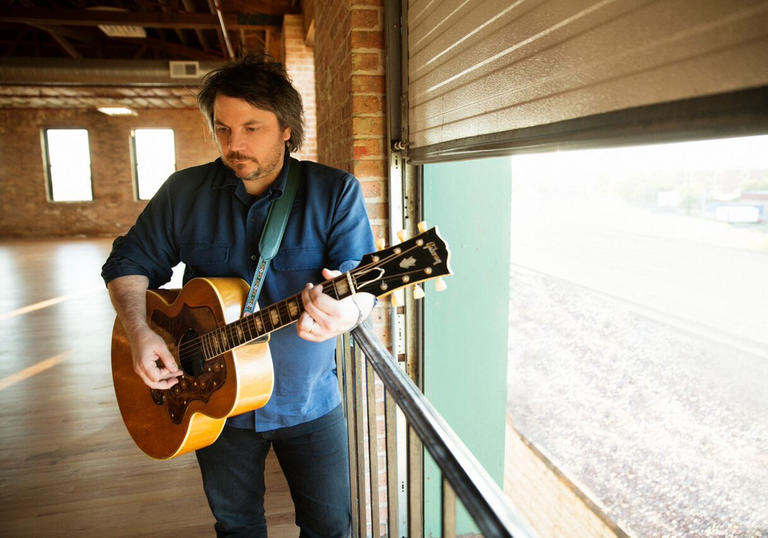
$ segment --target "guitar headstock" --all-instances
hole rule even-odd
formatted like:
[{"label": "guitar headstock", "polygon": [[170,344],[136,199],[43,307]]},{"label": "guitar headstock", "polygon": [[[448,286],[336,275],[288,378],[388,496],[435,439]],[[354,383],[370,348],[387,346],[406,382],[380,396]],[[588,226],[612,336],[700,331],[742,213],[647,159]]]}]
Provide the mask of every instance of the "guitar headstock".
[{"label": "guitar headstock", "polygon": [[364,256],[359,266],[350,272],[357,292],[367,292],[379,297],[385,296],[401,288],[439,277],[452,274],[449,264],[450,252],[447,246],[438,233],[437,228],[433,227],[401,243]]}]

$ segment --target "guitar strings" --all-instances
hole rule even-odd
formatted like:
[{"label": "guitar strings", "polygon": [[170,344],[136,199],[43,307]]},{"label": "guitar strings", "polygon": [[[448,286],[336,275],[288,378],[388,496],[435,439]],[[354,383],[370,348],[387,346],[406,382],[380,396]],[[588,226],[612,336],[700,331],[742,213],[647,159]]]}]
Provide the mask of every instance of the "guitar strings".
[{"label": "guitar strings", "polygon": [[[300,293],[271,305],[265,309],[255,312],[250,316],[243,318],[214,329],[185,342],[179,346],[179,358],[183,360],[189,358],[199,349],[206,356],[204,339],[217,332],[227,333],[225,339],[232,342],[236,325],[252,325],[252,316],[259,315],[262,319],[262,326],[267,327],[263,315],[273,309],[278,310],[278,317],[282,323],[280,312],[280,305],[287,307],[289,301],[296,300],[299,307],[299,313],[303,312],[304,308]],[[349,273],[357,289],[358,280],[357,275],[368,271],[372,268],[404,255],[421,246],[414,245],[409,248],[398,253],[394,252],[379,261],[370,263],[362,267],[359,267]],[[298,318],[259,334],[257,327],[247,328],[252,337],[248,341],[254,340],[278,329],[296,322]],[[328,284],[334,284],[333,289],[338,298],[335,283],[345,279],[344,274],[321,283],[324,287]],[[406,275],[412,274],[420,270],[413,270],[405,273],[400,273],[396,276],[382,278],[381,282],[386,283]],[[222,350],[204,360],[210,360],[226,352]],[[253,337],[254,329],[258,336]],[[212,346],[213,342],[208,344]]]},{"label": "guitar strings", "polygon": [[[283,317],[280,313],[280,306],[284,306],[286,310],[290,301],[295,300],[299,308],[299,313],[303,312],[304,306],[299,293],[271,305],[265,309],[256,311],[250,316],[244,317],[222,326],[218,327],[185,342],[179,346],[179,356],[182,360],[188,358],[200,349],[203,355],[207,355],[204,338],[210,339],[214,333],[226,333],[225,338],[229,341],[233,341],[237,325],[246,325],[245,330],[252,336],[245,342],[257,339],[273,331],[291,324],[299,319],[292,319],[286,323],[282,323]],[[272,324],[271,318],[265,315],[273,309],[277,310],[279,320],[282,324],[267,331],[259,331],[254,324],[254,316],[260,316],[262,327],[267,327],[267,320]],[[211,360],[227,351],[220,351],[204,360]],[[331,283],[327,281],[322,284]],[[208,344],[213,346],[213,342]]]}]

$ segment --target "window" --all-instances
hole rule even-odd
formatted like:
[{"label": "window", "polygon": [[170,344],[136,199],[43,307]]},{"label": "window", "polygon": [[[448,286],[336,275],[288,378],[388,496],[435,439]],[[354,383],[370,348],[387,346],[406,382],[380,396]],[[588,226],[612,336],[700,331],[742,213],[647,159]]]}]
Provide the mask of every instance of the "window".
[{"label": "window", "polygon": [[508,413],[515,427],[604,508],[610,518],[640,536],[718,535],[759,536],[768,531],[768,398],[768,190],[768,136],[512,156],[512,182]]},{"label": "window", "polygon": [[138,199],[143,200],[150,199],[171,173],[175,172],[175,154],[174,133],[173,129],[135,129],[132,134],[132,139],[134,163],[134,170],[136,181],[136,190]]},{"label": "window", "polygon": [[88,132],[84,129],[45,129],[44,134],[44,146],[47,164],[49,195],[50,200],[55,202],[74,201],[92,201],[93,197]]}]

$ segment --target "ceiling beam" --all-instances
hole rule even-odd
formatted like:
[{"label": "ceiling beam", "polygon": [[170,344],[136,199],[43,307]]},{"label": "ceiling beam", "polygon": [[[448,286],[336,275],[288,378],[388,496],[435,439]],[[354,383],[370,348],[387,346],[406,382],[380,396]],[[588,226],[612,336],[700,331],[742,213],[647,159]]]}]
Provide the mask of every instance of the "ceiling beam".
[{"label": "ceiling beam", "polygon": [[[80,26],[116,25],[141,26],[155,28],[177,28],[218,29],[222,26],[216,15],[203,13],[185,13],[181,12],[172,14],[161,13],[115,12],[111,11],[35,8],[7,8],[0,11],[0,22],[6,22],[35,25],[57,25]],[[228,29],[253,29],[279,26],[278,20],[280,16],[256,14],[223,14],[223,21]]]},{"label": "ceiling beam", "polygon": [[82,56],[75,48],[72,44],[67,41],[65,37],[61,36],[56,30],[45,26],[39,25],[30,25],[48,33],[61,47],[64,51],[68,53],[72,58],[82,58]]},{"label": "ceiling beam", "polygon": [[203,60],[220,61],[224,59],[221,55],[215,54],[190,47],[169,42],[158,39],[149,38],[114,38],[123,42],[127,42],[139,46],[143,45],[161,51],[171,53],[179,57],[184,57],[191,60]]}]

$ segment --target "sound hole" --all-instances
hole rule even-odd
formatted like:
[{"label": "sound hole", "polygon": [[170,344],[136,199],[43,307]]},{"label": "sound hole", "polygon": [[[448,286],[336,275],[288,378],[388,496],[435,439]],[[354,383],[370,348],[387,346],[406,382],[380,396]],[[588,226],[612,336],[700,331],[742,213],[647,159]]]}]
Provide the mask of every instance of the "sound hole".
[{"label": "sound hole", "polygon": [[179,358],[181,367],[185,374],[193,377],[197,377],[203,373],[204,369],[204,358],[198,342],[193,341],[198,336],[194,330],[188,329],[179,342]]}]

